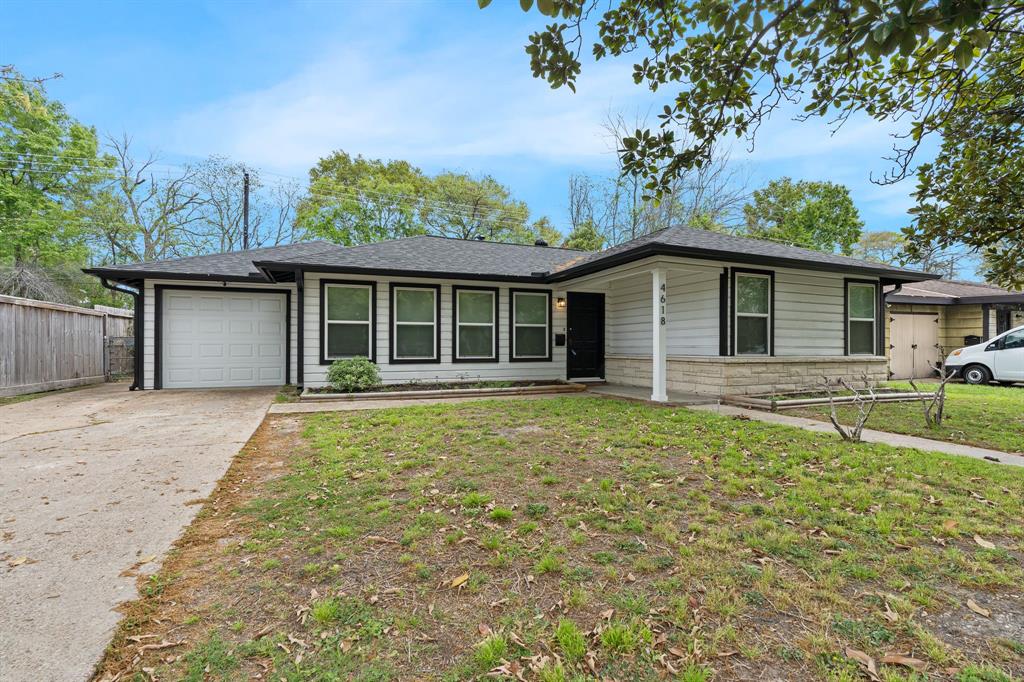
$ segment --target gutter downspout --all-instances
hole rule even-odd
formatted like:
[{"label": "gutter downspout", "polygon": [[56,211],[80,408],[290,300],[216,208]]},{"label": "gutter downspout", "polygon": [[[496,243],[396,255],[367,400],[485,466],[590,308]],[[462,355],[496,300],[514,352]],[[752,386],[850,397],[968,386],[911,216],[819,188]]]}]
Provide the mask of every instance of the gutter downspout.
[{"label": "gutter downspout", "polygon": [[133,365],[133,382],[129,388],[129,391],[139,390],[143,388],[141,377],[142,373],[141,369],[143,337],[143,320],[142,291],[129,288],[121,288],[116,284],[111,284],[105,277],[100,277],[101,285],[105,288],[120,293],[131,295],[134,299],[133,312],[133,328],[134,342]]}]

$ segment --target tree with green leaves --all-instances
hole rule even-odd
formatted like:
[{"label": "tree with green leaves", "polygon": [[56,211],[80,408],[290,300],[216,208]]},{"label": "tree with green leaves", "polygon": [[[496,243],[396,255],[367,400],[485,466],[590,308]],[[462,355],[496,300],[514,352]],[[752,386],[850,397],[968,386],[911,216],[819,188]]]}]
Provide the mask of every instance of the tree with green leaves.
[{"label": "tree with green leaves", "polygon": [[591,221],[585,221],[573,229],[566,237],[562,245],[562,247],[587,251],[600,251],[604,246],[605,238]]},{"label": "tree with green leaves", "polygon": [[421,219],[421,201],[430,183],[421,170],[405,161],[385,161],[350,155],[343,151],[336,151],[318,162],[310,171],[308,194],[297,206],[296,223],[310,236],[345,245],[354,245],[421,234],[426,231]]},{"label": "tree with green leaves", "polygon": [[750,202],[744,208],[745,234],[750,237],[773,240],[826,252],[836,252],[849,255],[861,236],[862,222],[846,187],[831,182],[797,181],[786,177],[770,182],[766,187],[753,192]]},{"label": "tree with green leaves", "polygon": [[467,174],[447,171],[430,177],[406,161],[368,159],[338,151],[320,160],[311,171],[308,195],[298,205],[295,224],[307,235],[347,245],[360,244],[421,234],[430,234],[467,239],[482,237],[489,240],[531,243],[539,236],[549,240],[562,237],[545,218],[529,225],[529,210],[525,203],[514,198],[509,189],[490,176],[476,177]]},{"label": "tree with green leaves", "polygon": [[1024,34],[1006,41],[1007,49],[985,56],[992,69],[987,79],[973,78],[963,85],[959,103],[943,121],[943,144],[934,161],[922,165],[918,171],[917,206],[911,210],[915,221],[905,229],[910,257],[919,259],[936,247],[948,249],[963,244],[982,254],[983,274],[986,280],[1017,289],[1024,288]]},{"label": "tree with green leaves", "polygon": [[[1024,30],[1024,2],[983,0],[621,0],[537,0],[536,8],[552,22],[530,36],[526,49],[533,74],[555,87],[573,88],[581,73],[588,31],[597,32],[589,47],[595,60],[622,58],[633,60],[632,81],[657,92],[668,90],[657,129],[639,129],[623,140],[619,150],[625,172],[643,177],[649,192],[662,195],[679,175],[710,160],[716,141],[744,136],[752,145],[761,124],[783,105],[803,104],[803,117],[826,117],[837,129],[855,113],[881,121],[898,121],[907,128],[890,157],[894,166],[881,177],[883,182],[897,181],[914,172],[915,155],[924,139],[935,133],[948,137],[951,117],[995,121],[1005,109],[1004,98],[979,96],[982,84],[1001,79],[1001,54],[1010,53]],[[974,228],[971,245],[984,250],[999,272],[1011,271],[1020,254],[996,222],[983,221]],[[952,221],[932,217],[920,216],[910,239],[922,246],[935,237],[951,243],[964,235]],[[938,191],[952,175],[941,162],[921,168],[927,176],[923,202],[929,202],[930,186]],[[1011,158],[1020,134],[987,139],[995,158]],[[1008,92],[1021,93],[1019,67]],[[1008,184],[1022,185],[1020,174],[1004,178]],[[519,0],[525,11],[534,8],[534,0]],[[680,130],[687,131],[687,143],[680,146]],[[477,0],[482,8],[492,0]]]},{"label": "tree with green leaves", "polygon": [[421,219],[427,231],[432,234],[467,239],[482,237],[490,241],[532,242],[533,235],[528,226],[529,210],[525,203],[513,198],[509,189],[490,176],[474,177],[463,173],[443,172],[430,179],[424,198]]},{"label": "tree with green leaves", "polygon": [[88,252],[88,231],[83,224],[82,216],[113,163],[110,157],[100,153],[96,131],[74,119],[59,101],[49,98],[42,84],[27,79],[12,78],[0,80],[0,262],[12,267],[25,264],[43,267],[85,262]]}]

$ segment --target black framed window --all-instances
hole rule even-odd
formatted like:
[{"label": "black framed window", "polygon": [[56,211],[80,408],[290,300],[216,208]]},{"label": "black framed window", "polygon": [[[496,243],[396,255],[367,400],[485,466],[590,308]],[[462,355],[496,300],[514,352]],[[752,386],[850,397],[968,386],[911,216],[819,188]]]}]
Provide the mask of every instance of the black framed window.
[{"label": "black framed window", "polygon": [[511,289],[509,293],[510,297],[510,361],[550,360],[551,356],[550,340],[551,312],[551,291],[544,291]]},{"label": "black framed window", "polygon": [[391,362],[439,362],[440,287],[436,285],[391,284]]},{"label": "black framed window", "polygon": [[876,282],[869,282],[846,281],[846,334],[848,355],[877,355],[878,323],[878,291]]},{"label": "black framed window", "polygon": [[375,317],[376,286],[374,282],[327,280],[321,280],[321,364],[328,364],[334,360],[356,357],[365,357],[375,361]]},{"label": "black framed window", "polygon": [[734,303],[733,307],[734,343],[734,354],[739,355],[770,355],[772,351],[773,282],[771,273],[740,272],[734,270]]},{"label": "black framed window", "polygon": [[470,287],[453,287],[453,359],[458,362],[485,361],[497,361],[498,349],[497,320],[498,316],[498,290],[492,288]]}]

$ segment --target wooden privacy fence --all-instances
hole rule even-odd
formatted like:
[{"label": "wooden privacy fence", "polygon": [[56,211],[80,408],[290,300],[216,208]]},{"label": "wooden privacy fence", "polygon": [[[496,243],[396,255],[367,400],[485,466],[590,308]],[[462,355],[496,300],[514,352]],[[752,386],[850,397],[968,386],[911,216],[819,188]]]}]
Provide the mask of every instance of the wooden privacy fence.
[{"label": "wooden privacy fence", "polygon": [[92,309],[15,297],[0,295],[0,397],[10,396],[101,382],[131,373],[133,364],[132,311],[102,306]]}]

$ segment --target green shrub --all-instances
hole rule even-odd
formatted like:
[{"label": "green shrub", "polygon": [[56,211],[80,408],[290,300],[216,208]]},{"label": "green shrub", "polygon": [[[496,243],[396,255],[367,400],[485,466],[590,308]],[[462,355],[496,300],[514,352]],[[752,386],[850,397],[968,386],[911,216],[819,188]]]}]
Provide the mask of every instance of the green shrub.
[{"label": "green shrub", "polygon": [[332,387],[343,392],[358,392],[365,391],[379,385],[381,381],[378,366],[365,357],[355,357],[350,359],[337,360],[332,363],[327,372],[327,378]]}]

